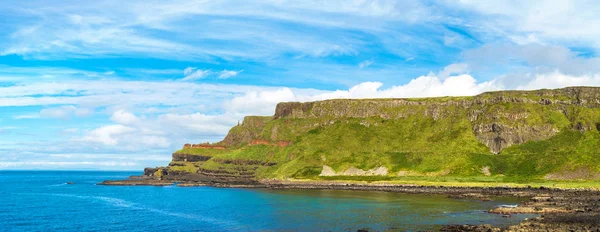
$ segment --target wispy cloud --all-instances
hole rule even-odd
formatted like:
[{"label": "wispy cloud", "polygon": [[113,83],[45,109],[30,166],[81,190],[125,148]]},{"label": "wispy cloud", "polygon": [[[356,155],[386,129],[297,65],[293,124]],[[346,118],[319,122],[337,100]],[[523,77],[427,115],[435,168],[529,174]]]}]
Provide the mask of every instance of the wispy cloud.
[{"label": "wispy cloud", "polygon": [[359,63],[358,67],[362,69],[363,68],[365,68],[373,64],[375,62],[372,60],[366,60],[364,61],[360,63]]},{"label": "wispy cloud", "polygon": [[227,79],[231,77],[237,76],[240,73],[244,71],[242,70],[237,71],[229,70],[224,70],[220,72],[218,78],[223,79]]},{"label": "wispy cloud", "polygon": [[180,80],[185,81],[193,81],[204,78],[204,77],[208,76],[211,72],[210,70],[204,70],[198,69],[194,67],[189,67],[185,69],[184,72],[185,77]]},{"label": "wispy cloud", "polygon": [[39,114],[42,117],[58,118],[63,119],[67,119],[73,116],[82,117],[87,116],[91,116],[89,115],[93,114],[93,109],[84,108],[78,107],[71,105],[65,105],[67,106],[63,106],[52,108],[46,108],[41,110]]}]

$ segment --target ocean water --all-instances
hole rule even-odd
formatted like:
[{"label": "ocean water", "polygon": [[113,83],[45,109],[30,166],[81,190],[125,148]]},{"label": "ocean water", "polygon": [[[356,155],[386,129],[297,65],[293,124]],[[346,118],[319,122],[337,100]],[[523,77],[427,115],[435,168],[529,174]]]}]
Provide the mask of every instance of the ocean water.
[{"label": "ocean water", "polygon": [[[398,193],[328,190],[282,190],[199,187],[107,186],[95,185],[106,179],[121,179],[141,173],[123,172],[29,171],[0,171],[0,231],[355,231],[360,229],[376,231],[434,230],[445,224],[482,224],[505,225],[516,224],[530,214],[506,218],[485,212],[497,204],[517,204],[522,199],[503,198],[488,202],[451,199],[444,196],[398,194]],[[71,186],[65,182],[75,182]]]}]

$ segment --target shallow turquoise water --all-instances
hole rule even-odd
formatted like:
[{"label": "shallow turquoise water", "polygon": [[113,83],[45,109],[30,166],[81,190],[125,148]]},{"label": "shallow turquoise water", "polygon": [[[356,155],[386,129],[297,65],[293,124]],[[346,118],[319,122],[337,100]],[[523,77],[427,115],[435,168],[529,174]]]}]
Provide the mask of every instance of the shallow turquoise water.
[{"label": "shallow turquoise water", "polygon": [[[122,179],[140,173],[118,172],[69,172],[1,171],[0,176],[0,231],[354,231],[365,228],[372,230],[433,230],[444,224],[486,224],[501,225],[516,224],[528,215],[505,218],[485,211],[498,204],[516,204],[520,199],[504,198],[489,202],[450,199],[444,196],[417,195],[377,192],[315,190],[291,190],[239,189],[204,187],[184,188],[171,186],[165,187],[140,187],[101,186],[95,184],[107,179]],[[76,182],[69,186],[64,182]]]}]

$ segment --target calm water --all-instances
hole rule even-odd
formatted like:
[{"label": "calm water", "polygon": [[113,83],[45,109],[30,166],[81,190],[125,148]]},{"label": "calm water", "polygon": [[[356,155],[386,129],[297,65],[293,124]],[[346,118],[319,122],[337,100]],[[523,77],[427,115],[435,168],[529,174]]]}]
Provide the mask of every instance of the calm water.
[{"label": "calm water", "polygon": [[[506,218],[484,212],[495,205],[517,203],[519,199],[506,198],[491,202],[484,202],[450,199],[443,196],[411,195],[392,193],[345,191],[238,189],[203,187],[188,188],[174,187],[132,187],[100,186],[95,184],[107,179],[120,179],[140,173],[116,172],[6,172],[0,172],[0,231],[353,231],[364,228],[375,230],[403,230],[434,229],[445,224],[469,223],[502,225],[515,224],[525,216]],[[66,186],[65,182],[76,182]]]}]

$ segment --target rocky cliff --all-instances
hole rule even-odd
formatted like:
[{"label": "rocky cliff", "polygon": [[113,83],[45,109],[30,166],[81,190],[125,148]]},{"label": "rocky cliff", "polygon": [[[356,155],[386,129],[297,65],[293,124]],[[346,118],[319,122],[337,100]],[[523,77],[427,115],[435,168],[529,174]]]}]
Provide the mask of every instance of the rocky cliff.
[{"label": "rocky cliff", "polygon": [[183,149],[173,154],[173,160],[169,166],[151,170],[153,178],[170,178],[200,181],[229,182],[235,180],[250,182],[263,178],[318,178],[322,176],[436,176],[440,175],[475,176],[520,176],[565,179],[560,173],[572,173],[575,169],[587,171],[584,176],[596,178],[600,164],[600,87],[571,87],[552,90],[490,92],[471,97],[453,97],[410,99],[341,99],[302,103],[294,102],[278,103],[274,116],[265,117],[249,116],[240,124],[232,128],[223,141],[215,144],[186,145]]}]

